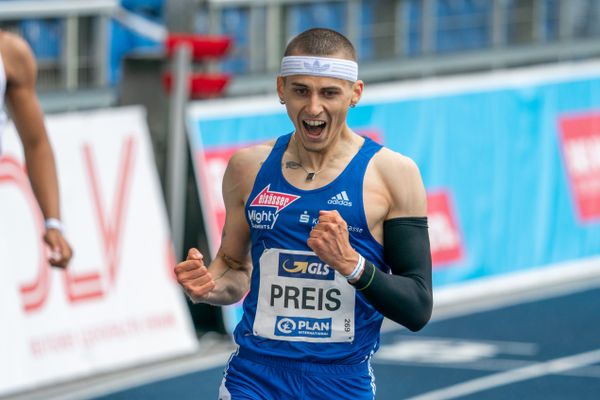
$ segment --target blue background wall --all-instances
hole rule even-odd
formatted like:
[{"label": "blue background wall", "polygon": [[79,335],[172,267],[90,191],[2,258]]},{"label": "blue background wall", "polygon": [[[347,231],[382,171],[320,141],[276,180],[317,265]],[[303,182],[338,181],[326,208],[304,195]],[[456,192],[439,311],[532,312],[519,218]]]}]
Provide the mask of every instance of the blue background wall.
[{"label": "blue background wall", "polygon": [[[463,236],[464,256],[459,262],[434,269],[434,284],[438,286],[571,260],[600,255],[600,219],[581,221],[578,217],[562,155],[558,121],[561,116],[584,113],[600,113],[600,77],[589,79],[576,79],[499,89],[458,91],[451,94],[376,102],[360,105],[349,113],[349,123],[352,128],[373,130],[382,133],[385,145],[414,159],[419,164],[427,191],[448,190],[452,195],[457,221]],[[251,143],[269,139],[294,129],[282,108],[271,113],[253,115],[218,117],[197,118],[190,122],[196,129],[191,133],[193,142],[202,142],[205,149]]]}]

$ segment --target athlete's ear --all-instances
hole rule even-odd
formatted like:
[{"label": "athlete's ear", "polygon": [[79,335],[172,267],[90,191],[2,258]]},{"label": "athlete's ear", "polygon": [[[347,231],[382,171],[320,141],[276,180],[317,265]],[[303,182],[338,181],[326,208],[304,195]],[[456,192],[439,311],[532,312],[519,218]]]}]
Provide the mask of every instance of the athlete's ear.
[{"label": "athlete's ear", "polygon": [[284,90],[285,82],[285,78],[281,76],[278,76],[276,82],[277,87],[277,91],[280,101],[283,105],[285,103]]},{"label": "athlete's ear", "polygon": [[363,92],[364,88],[364,83],[362,80],[358,80],[352,84],[352,92],[353,90],[351,104],[355,105],[359,102]]}]

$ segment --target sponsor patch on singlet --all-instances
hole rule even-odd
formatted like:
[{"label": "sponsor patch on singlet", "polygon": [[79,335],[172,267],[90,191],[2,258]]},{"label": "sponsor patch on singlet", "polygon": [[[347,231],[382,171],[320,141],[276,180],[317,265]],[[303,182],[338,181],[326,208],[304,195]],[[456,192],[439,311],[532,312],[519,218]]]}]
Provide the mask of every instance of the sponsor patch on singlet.
[{"label": "sponsor patch on singlet", "polygon": [[256,314],[253,329],[254,335],[277,340],[313,342],[350,342],[354,340],[355,311],[355,289],[349,285],[344,277],[318,258],[313,252],[276,249],[266,249],[260,257],[260,287]]},{"label": "sponsor patch on singlet", "polygon": [[259,193],[255,197],[248,206],[247,217],[250,224],[253,229],[268,230],[273,229],[280,215],[281,211],[292,203],[300,198],[300,196],[276,191],[270,191],[270,183]]}]

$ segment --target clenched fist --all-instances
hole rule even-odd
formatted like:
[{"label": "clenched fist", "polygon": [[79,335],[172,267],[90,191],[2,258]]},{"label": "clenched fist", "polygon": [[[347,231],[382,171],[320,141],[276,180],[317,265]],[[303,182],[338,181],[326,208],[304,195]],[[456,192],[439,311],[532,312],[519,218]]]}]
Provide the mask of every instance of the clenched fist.
[{"label": "clenched fist", "polygon": [[177,280],[187,294],[194,303],[201,302],[207,302],[212,291],[215,287],[215,283],[213,278],[204,264],[202,254],[195,248],[191,248],[188,252],[186,260],[176,265],[174,270]]},{"label": "clenched fist", "polygon": [[359,257],[358,253],[353,249],[349,241],[349,236],[347,223],[341,216],[337,210],[331,211],[320,211],[318,223],[313,228],[309,236],[307,243],[310,248],[314,251],[316,255],[343,275],[348,275],[352,272],[358,261]]}]

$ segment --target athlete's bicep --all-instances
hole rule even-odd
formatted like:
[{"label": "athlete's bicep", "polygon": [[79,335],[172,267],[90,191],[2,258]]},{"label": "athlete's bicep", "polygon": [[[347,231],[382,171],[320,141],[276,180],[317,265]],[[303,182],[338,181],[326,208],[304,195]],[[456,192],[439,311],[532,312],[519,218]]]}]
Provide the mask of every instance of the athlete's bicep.
[{"label": "athlete's bicep", "polygon": [[426,216],[427,212],[427,200],[426,193],[419,169],[415,162],[409,158],[395,153],[389,162],[390,168],[383,169],[384,179],[390,198],[390,205],[388,214],[385,219],[390,219],[400,217],[417,217]]},{"label": "athlete's bicep", "polygon": [[237,269],[247,268],[249,264],[250,231],[245,216],[245,207],[244,200],[248,185],[247,178],[244,171],[245,165],[245,159],[236,154],[231,159],[225,172],[222,185],[222,194],[226,212],[224,225],[222,233],[221,244],[218,255],[232,268]]}]

